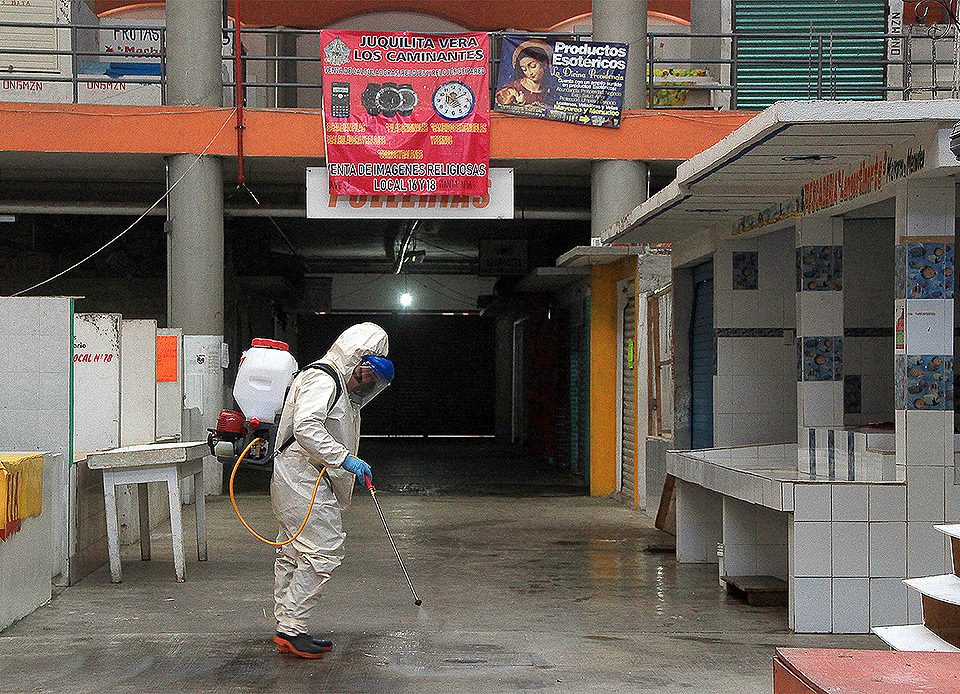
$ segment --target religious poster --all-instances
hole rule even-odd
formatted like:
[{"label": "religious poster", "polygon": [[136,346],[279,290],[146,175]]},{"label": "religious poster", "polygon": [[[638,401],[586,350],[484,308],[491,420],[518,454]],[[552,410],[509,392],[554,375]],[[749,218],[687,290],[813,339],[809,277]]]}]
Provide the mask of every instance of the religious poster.
[{"label": "religious poster", "polygon": [[448,195],[471,196],[487,194],[490,144],[489,133],[489,36],[484,33],[434,34],[325,30],[321,32],[323,83],[323,107],[330,192],[339,195]]},{"label": "religious poster", "polygon": [[562,39],[542,39],[521,35],[503,36],[494,102],[495,111],[531,117],[604,127],[620,127],[629,46],[619,43],[578,41]]}]

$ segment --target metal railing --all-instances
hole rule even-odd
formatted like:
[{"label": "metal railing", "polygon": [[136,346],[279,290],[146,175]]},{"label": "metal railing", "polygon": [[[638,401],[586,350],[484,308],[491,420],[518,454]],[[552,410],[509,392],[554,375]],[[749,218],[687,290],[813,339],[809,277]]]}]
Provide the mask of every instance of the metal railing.
[{"label": "metal railing", "polygon": [[[729,33],[699,34],[650,32],[646,46],[645,105],[649,108],[696,108],[733,109],[752,106],[742,98],[745,90],[783,92],[790,98],[819,99],[903,99],[960,97],[960,37],[954,26],[913,27],[901,34],[867,32],[797,33]],[[0,22],[0,100],[30,101],[36,85],[70,84],[69,95],[63,90],[39,99],[80,103],[130,103],[130,92],[148,90],[142,102],[165,104],[168,78],[165,27],[140,23],[91,25]],[[242,28],[241,60],[247,107],[293,106],[319,108],[322,90],[319,30],[276,28]],[[67,48],[7,48],[1,45],[3,34],[20,29],[52,29]],[[156,33],[159,39],[139,53],[102,49],[102,32],[146,32]],[[233,103],[236,82],[232,32],[224,30],[223,72],[224,103]],[[503,34],[491,34],[491,100],[495,87]],[[57,68],[33,69],[17,68],[26,57],[54,56]],[[778,55],[757,48],[759,42],[781,40],[791,48]],[[529,34],[531,38],[590,39],[588,33],[542,34]],[[117,95],[96,99],[92,94],[115,90]],[[870,72],[870,80],[856,77]]]}]

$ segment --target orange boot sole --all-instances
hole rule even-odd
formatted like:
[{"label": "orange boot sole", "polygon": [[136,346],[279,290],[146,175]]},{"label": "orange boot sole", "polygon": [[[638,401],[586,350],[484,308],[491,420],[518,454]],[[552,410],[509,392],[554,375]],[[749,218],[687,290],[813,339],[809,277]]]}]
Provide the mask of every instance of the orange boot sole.
[{"label": "orange boot sole", "polygon": [[277,652],[282,654],[287,653],[306,659],[320,659],[323,657],[323,653],[310,653],[301,651],[295,648],[291,642],[278,636],[274,635],[273,640],[277,645]]}]

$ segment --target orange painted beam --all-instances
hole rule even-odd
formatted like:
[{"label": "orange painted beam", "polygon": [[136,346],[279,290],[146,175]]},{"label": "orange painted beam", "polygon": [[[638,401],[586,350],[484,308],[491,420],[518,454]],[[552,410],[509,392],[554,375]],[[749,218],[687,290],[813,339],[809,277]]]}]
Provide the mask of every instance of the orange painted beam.
[{"label": "orange painted beam", "polygon": [[[359,16],[381,12],[401,12],[431,15],[474,30],[523,29],[533,31],[543,31],[577,16],[589,13],[592,8],[591,0],[484,0],[478,3],[474,0],[339,0],[335,2],[321,2],[317,0],[243,0],[242,13],[245,26],[283,26],[301,28],[321,28]],[[690,0],[649,0],[649,11],[690,19]],[[94,7],[98,13],[111,12],[139,4],[145,0],[96,0]],[[229,0],[229,12],[233,17],[236,0]]]},{"label": "orange painted beam", "polygon": [[[235,116],[232,109],[192,107],[0,103],[0,151],[155,154],[198,153],[206,149],[212,155],[231,156],[236,154]],[[654,110],[628,112],[620,129],[597,128],[497,114],[493,114],[491,128],[491,159],[580,159],[685,160],[717,142],[755,114],[751,112],[703,112]],[[245,155],[253,157],[324,157],[324,144],[321,114],[316,110],[280,110],[245,110]]]}]

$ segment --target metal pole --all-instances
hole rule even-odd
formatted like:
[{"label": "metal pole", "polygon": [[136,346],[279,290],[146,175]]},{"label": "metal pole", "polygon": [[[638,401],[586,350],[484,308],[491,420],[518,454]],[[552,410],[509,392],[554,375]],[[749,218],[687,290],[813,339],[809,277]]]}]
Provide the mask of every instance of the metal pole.
[{"label": "metal pole", "polygon": [[364,481],[373,500],[389,541],[394,551],[400,565],[403,574],[414,598],[415,604],[419,606],[422,602],[417,593],[410,577],[407,571],[395,541],[385,519],[384,515],[377,499],[377,490],[367,476]]},{"label": "metal pole", "polygon": [[648,83],[648,87],[646,97],[647,108],[653,108],[655,100],[654,95],[655,76],[654,67],[655,63],[654,38],[648,35],[647,38],[647,45],[648,57],[647,61]]},{"label": "metal pole", "polygon": [[737,99],[738,95],[737,84],[738,80],[737,76],[738,62],[738,39],[735,33],[731,38],[731,88],[731,109],[737,110]]},{"label": "metal pole", "polygon": [[71,45],[70,49],[72,82],[73,92],[73,103],[76,104],[79,102],[78,95],[79,88],[77,79],[78,75],[78,57],[76,52],[77,48],[77,30],[76,26],[71,26],[70,30],[71,36]]}]

